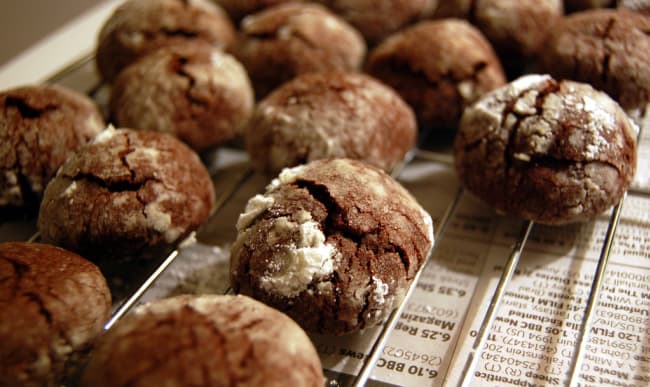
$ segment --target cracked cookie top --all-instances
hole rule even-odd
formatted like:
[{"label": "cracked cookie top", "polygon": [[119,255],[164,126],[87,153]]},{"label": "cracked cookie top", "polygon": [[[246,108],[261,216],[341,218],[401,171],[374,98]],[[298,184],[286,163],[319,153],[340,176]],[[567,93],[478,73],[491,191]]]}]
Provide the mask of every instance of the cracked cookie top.
[{"label": "cracked cookie top", "polygon": [[204,150],[218,146],[239,136],[253,109],[254,99],[252,87],[244,68],[235,58],[200,40],[179,45],[166,46],[144,56],[124,69],[114,81],[109,104],[112,117],[119,126],[143,130],[159,131],[174,135],[196,150]]},{"label": "cracked cookie top", "polygon": [[329,70],[352,71],[359,70],[366,53],[366,44],[360,33],[344,20],[326,8],[317,4],[288,3],[276,5],[246,17],[240,23],[241,37],[231,50],[244,65],[253,83],[257,97],[262,98],[276,87],[300,74]]},{"label": "cracked cookie top", "polygon": [[11,208],[21,212],[25,209],[37,209],[46,186],[63,162],[68,158],[80,147],[88,142],[104,129],[105,125],[102,117],[93,101],[81,93],[60,86],[46,85],[28,85],[0,92],[0,209],[7,211]]},{"label": "cracked cookie top", "polygon": [[462,20],[449,19],[445,20],[422,22],[393,34],[373,49],[368,58],[366,69],[369,73],[394,88],[415,111],[419,123],[423,128],[448,129],[455,130],[464,107],[477,99],[486,92],[502,85],[506,82],[502,67],[490,44],[476,28]]},{"label": "cracked cookie top", "polygon": [[98,268],[90,262],[74,253],[47,244],[18,242],[0,243],[0,343],[0,384],[8,386],[47,385],[61,385],[66,376],[70,376],[75,365],[74,360],[90,347],[95,337],[101,332],[103,324],[108,320],[111,306],[111,295],[105,280]]},{"label": "cracked cookie top", "polygon": [[402,186],[381,170],[359,161],[347,159],[320,160],[285,170],[269,184],[265,193],[252,197],[237,224],[238,236],[231,250],[231,283],[236,292],[249,295],[287,313],[307,330],[324,333],[342,334],[357,331],[380,322],[401,299],[406,288],[424,261],[433,243],[433,229],[430,216]]},{"label": "cracked cookie top", "polygon": [[209,174],[196,153],[174,137],[163,133],[109,128],[80,150],[62,166],[59,172],[46,189],[39,213],[38,228],[43,239],[95,259],[115,259],[154,255],[159,254],[195,229],[208,218],[214,202],[214,190]]},{"label": "cracked cookie top", "polygon": [[104,80],[110,83],[124,67],[143,55],[155,49],[171,44],[184,44],[193,40],[201,40],[209,43],[217,48],[226,49],[234,40],[237,33],[228,16],[220,7],[208,0],[129,0],[122,3],[105,22],[98,36],[96,55],[96,62],[99,73]]},{"label": "cracked cookie top", "polygon": [[650,102],[650,18],[634,12],[623,9],[614,10],[594,10],[576,13],[565,17],[553,30],[548,39],[545,50],[541,56],[543,69],[555,77],[589,83],[594,87],[607,93],[626,110],[646,107]]},{"label": "cracked cookie top", "polygon": [[401,161],[414,144],[417,133],[417,128],[414,113],[395,91],[373,78],[359,73],[337,72],[320,72],[301,75],[279,87],[257,105],[244,133],[247,151],[256,169],[267,172],[277,173],[282,169],[318,159],[337,157],[343,157],[362,160],[388,171]]},{"label": "cracked cookie top", "polygon": [[82,378],[82,386],[94,386],[161,385],[164,381],[167,385],[218,386],[305,386],[322,387],[324,380],[320,359],[310,339],[298,325],[284,314],[246,296],[200,295],[184,295],[158,301],[138,307],[118,323],[99,340]]},{"label": "cracked cookie top", "polygon": [[456,170],[463,184],[473,193],[500,211],[547,224],[560,224],[588,220],[596,216],[617,202],[630,185],[636,168],[636,138],[638,129],[614,100],[586,84],[569,81],[557,81],[546,75],[529,75],[520,78],[499,89],[487,94],[473,105],[467,108],[462,118],[454,149]]}]

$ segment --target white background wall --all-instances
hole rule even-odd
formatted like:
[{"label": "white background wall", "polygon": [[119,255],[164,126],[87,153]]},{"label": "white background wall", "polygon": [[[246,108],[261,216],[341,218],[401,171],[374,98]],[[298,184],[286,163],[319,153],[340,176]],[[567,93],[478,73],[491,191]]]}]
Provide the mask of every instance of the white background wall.
[{"label": "white background wall", "polygon": [[102,2],[102,0],[0,0],[0,66],[4,63],[64,24],[87,9]]}]

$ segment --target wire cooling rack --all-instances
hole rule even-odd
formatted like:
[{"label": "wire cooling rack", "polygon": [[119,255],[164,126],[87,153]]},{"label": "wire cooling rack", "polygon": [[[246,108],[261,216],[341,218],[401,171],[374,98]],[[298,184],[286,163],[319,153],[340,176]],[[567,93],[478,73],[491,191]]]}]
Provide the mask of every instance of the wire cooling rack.
[{"label": "wire cooling rack", "polygon": [[[522,221],[519,234],[511,248],[499,280],[472,343],[471,350],[463,359],[453,359],[463,365],[460,385],[471,386],[477,365],[496,318],[498,310],[505,296],[505,291],[518,267],[519,259],[525,249],[531,232],[536,225],[531,221]],[[572,386],[579,386],[579,371],[584,360],[585,348],[593,322],[595,307],[599,299],[606,270],[627,193],[612,210],[609,217],[606,235],[600,249],[600,255],[591,285],[584,314],[579,327],[577,340],[571,361],[570,374],[568,384]],[[352,386],[362,386],[367,383],[387,341],[416,286],[424,268],[430,260],[441,240],[454,213],[465,192],[460,187],[452,197],[436,226],[435,233],[436,242],[420,271],[418,271],[403,300],[391,313],[382,327],[368,354],[363,359],[361,368],[352,381]],[[143,269],[148,273],[140,277],[140,283],[131,283],[122,300],[115,308],[109,321],[105,324],[104,329],[109,329],[135,306],[141,298],[154,284],[179,255],[179,250],[195,242],[194,232],[166,256]],[[52,83],[61,84],[86,93],[92,97],[102,106],[106,106],[106,94],[96,77],[93,64],[93,55],[89,54],[52,76],[48,81]],[[440,164],[452,169],[453,159],[449,152],[414,148],[392,174],[394,178],[399,178],[403,169],[415,160]],[[218,212],[254,173],[249,165],[235,176],[230,177],[229,184],[220,188],[213,215]],[[631,190],[631,194],[648,196],[648,192]],[[336,380],[330,380],[326,383],[330,386],[340,385]],[[38,239],[38,233],[28,239],[33,241]]]}]

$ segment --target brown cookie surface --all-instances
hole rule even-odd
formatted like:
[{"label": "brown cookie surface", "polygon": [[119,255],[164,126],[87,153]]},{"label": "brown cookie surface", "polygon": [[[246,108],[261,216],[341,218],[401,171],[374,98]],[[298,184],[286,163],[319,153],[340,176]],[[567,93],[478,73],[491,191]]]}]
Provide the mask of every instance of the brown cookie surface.
[{"label": "brown cookie surface", "polygon": [[346,159],[317,160],[305,165],[286,169],[269,185],[265,194],[252,197],[237,224],[238,236],[231,250],[231,281],[234,290],[260,300],[288,314],[306,329],[315,332],[338,334],[354,332],[381,322],[401,299],[406,288],[425,259],[433,243],[433,229],[430,217],[405,189],[381,170],[359,161]]},{"label": "brown cookie surface", "polygon": [[74,253],[53,246],[37,243],[8,242],[0,244],[0,343],[0,386],[59,386],[70,371],[72,361],[87,351],[109,317],[111,302],[111,296],[104,277],[96,266]]},{"label": "brown cookie surface", "polygon": [[54,176],[58,168],[80,147],[88,142],[105,128],[104,121],[95,104],[84,95],[60,86],[42,85],[29,85],[0,92],[0,208],[11,208],[37,207],[47,184]]},{"label": "brown cookie surface", "polygon": [[107,129],[91,143],[84,147],[64,165],[45,191],[39,214],[38,227],[43,239],[95,259],[115,259],[160,253],[188,234],[206,220],[214,203],[214,190],[210,176],[198,157],[191,149],[172,136],[157,132],[134,131],[126,129]]},{"label": "brown cookie surface", "polygon": [[610,10],[605,9],[580,12],[566,16],[556,27],[548,40],[542,60],[544,69],[555,77],[589,83],[597,89],[604,91],[617,101],[625,109],[641,108],[650,103],[650,19],[640,14],[623,9]]},{"label": "brown cookie surface", "polygon": [[504,63],[508,61],[534,57],[544,52],[544,44],[548,32],[553,30],[555,22],[563,17],[563,0],[476,0],[473,6],[473,13],[470,17],[471,22],[478,27],[492,44],[500,55]]},{"label": "brown cookie surface", "polygon": [[254,102],[253,91],[245,69],[235,58],[203,42],[189,42],[183,45],[167,46],[146,55],[124,69],[115,80],[111,90],[110,107],[111,114],[117,125],[142,130],[160,131],[174,135],[196,150],[203,150],[215,147],[239,136],[252,111]]},{"label": "brown cookie surface", "polygon": [[279,85],[300,74],[311,72],[333,70],[350,71],[359,70],[366,52],[365,42],[359,32],[342,19],[326,8],[317,4],[288,3],[278,5],[248,16],[241,21],[240,28],[241,36],[232,53],[244,64],[253,83],[257,98],[263,97]]},{"label": "brown cookie surface", "polygon": [[397,31],[430,15],[438,0],[318,0],[355,27],[366,39],[371,44],[375,44]]},{"label": "brown cookie surface", "polygon": [[477,29],[465,21],[454,19],[422,22],[399,32],[386,39],[371,52],[366,63],[366,70],[371,74],[395,89],[414,110],[421,128],[455,129],[464,107],[474,101],[486,92],[504,84],[506,80],[500,63],[489,43]]},{"label": "brown cookie surface", "polygon": [[155,49],[171,44],[180,44],[197,39],[205,41],[219,48],[226,48],[234,41],[236,33],[233,25],[226,13],[219,7],[207,0],[129,0],[122,3],[105,22],[99,34],[96,55],[96,64],[102,78],[110,83],[124,67],[139,57]]},{"label": "brown cookie surface", "polygon": [[590,85],[568,81],[556,81],[549,76],[528,75],[488,94],[464,112],[456,141],[454,153],[456,169],[460,179],[471,192],[500,211],[547,224],[561,224],[592,219],[618,201],[631,183],[636,167],[636,127],[617,104],[605,94],[595,90]]},{"label": "brown cookie surface", "polygon": [[451,17],[465,19],[474,25],[485,35],[497,52],[508,72],[520,74],[527,61],[543,52],[545,39],[548,32],[553,29],[555,22],[562,17],[564,8],[562,0],[450,0],[438,2],[433,12],[433,18],[438,19]]},{"label": "brown cookie surface", "polygon": [[245,130],[246,147],[255,168],[261,171],[277,173],[282,169],[318,159],[337,157],[344,157],[363,160],[388,171],[400,161],[415,143],[417,128],[413,112],[397,93],[374,78],[358,73],[332,72],[321,72],[302,75],[282,85],[258,104]]},{"label": "brown cookie surface", "polygon": [[263,304],[245,296],[229,296],[209,295],[193,296],[185,295],[158,301],[139,307],[119,322],[100,339],[82,378],[82,386],[129,386],[133,385],[152,386],[170,385],[217,386],[306,386],[321,387],[324,382],[320,360],[310,340],[298,325],[285,315]]}]

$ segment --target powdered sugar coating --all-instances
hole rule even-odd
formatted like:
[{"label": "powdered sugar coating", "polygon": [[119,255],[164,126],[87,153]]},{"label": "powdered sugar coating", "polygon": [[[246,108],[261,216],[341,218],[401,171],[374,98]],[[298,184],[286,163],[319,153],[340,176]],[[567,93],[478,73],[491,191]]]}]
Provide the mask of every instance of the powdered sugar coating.
[{"label": "powdered sugar coating", "polygon": [[[333,272],[334,262],[338,254],[335,247],[331,244],[324,242],[326,238],[318,223],[313,222],[310,212],[300,211],[295,214],[294,221],[287,217],[281,217],[274,219],[273,224],[267,237],[269,243],[275,245],[272,263],[269,268],[260,279],[260,286],[267,291],[288,297],[292,297],[305,290],[312,281],[321,279]],[[300,177],[300,173],[304,170],[304,166],[299,166],[292,168],[285,168],[267,187],[265,195],[258,194],[249,200],[244,211],[239,217],[237,224],[238,236],[233,248],[238,250],[253,231],[250,227],[258,217],[273,206],[276,201],[272,194],[282,187],[290,184]],[[285,235],[291,236],[286,240]]]},{"label": "powdered sugar coating", "polygon": [[389,289],[388,285],[383,282],[380,278],[376,277],[372,277],[374,287],[374,291],[371,297],[373,297],[374,301],[378,304],[384,304],[386,301],[386,296],[388,295]]},{"label": "powdered sugar coating", "polygon": [[543,223],[558,224],[588,219],[600,213],[617,201],[629,185],[636,167],[636,151],[635,147],[636,127],[614,100],[588,85],[569,81],[556,81],[547,76],[532,75],[521,78],[487,95],[466,111],[461,122],[461,129],[455,145],[456,167],[461,179],[468,188],[501,211],[514,214]]},{"label": "powdered sugar coating", "polygon": [[262,289],[283,296],[292,297],[307,289],[307,287],[312,281],[321,279],[332,273],[337,253],[336,248],[331,243],[325,243],[325,236],[317,223],[310,221],[300,223],[291,221],[285,217],[275,219],[272,232],[268,237],[271,244],[276,239],[278,234],[291,234],[293,237],[291,242],[278,248],[278,253],[273,256],[273,263],[265,274],[260,279],[260,285]]}]

